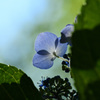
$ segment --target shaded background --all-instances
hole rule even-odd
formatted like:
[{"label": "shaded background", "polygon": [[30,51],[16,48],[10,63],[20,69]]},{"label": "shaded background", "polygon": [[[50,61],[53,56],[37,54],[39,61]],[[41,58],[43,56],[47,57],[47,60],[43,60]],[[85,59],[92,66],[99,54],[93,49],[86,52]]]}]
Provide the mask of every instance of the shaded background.
[{"label": "shaded background", "polygon": [[[37,68],[32,65],[32,60],[35,53],[34,47],[34,43],[36,38],[39,33],[47,31],[56,34],[59,38],[60,34],[60,31],[64,28],[66,24],[73,24],[75,19],[76,15],[80,13],[80,9],[82,5],[83,3],[84,5],[85,0],[4,0],[2,1],[0,0],[0,63],[3,63],[15,66],[20,69],[24,71],[27,75],[31,77],[31,78],[34,82],[34,84],[38,87],[37,81],[38,83],[40,79],[41,81],[41,76],[48,77],[46,76],[52,77],[56,75],[59,75],[64,78],[65,77],[71,78],[69,74],[67,74],[61,70],[61,60],[57,59],[54,62],[54,66],[47,70],[42,70]],[[73,84],[73,80],[71,79],[70,80]]]}]

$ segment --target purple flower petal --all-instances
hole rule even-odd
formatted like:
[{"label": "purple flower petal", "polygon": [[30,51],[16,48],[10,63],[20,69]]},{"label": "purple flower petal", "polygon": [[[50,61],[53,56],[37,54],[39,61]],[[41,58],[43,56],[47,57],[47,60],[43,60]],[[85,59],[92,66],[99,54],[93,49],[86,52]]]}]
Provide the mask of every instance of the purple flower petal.
[{"label": "purple flower petal", "polygon": [[36,39],[35,44],[35,48],[36,52],[40,51],[41,50],[45,50],[49,52],[50,53],[52,53],[55,49],[55,41],[57,38],[58,37],[54,34],[49,32],[42,32],[44,33],[40,33]]},{"label": "purple flower petal", "polygon": [[74,31],[74,25],[70,24],[69,24],[65,26],[66,27],[62,29],[61,34],[63,34],[67,37],[71,37],[73,35],[70,33]]},{"label": "purple flower petal", "polygon": [[56,50],[56,55],[62,57],[66,52],[68,43],[60,43],[60,39],[62,38],[58,38],[58,44]]},{"label": "purple flower petal", "polygon": [[[33,64],[34,66],[39,68],[42,69],[48,69],[53,66],[53,59],[52,61],[53,57],[51,54],[45,55],[43,55],[35,54],[33,58]],[[55,57],[54,56],[54,58],[55,58]]]},{"label": "purple flower petal", "polygon": [[61,38],[60,42],[62,43],[66,43],[67,42],[71,43],[71,39],[72,33],[74,30],[74,26],[75,25],[70,24],[66,25],[66,26],[63,30],[62,28],[61,34]]}]

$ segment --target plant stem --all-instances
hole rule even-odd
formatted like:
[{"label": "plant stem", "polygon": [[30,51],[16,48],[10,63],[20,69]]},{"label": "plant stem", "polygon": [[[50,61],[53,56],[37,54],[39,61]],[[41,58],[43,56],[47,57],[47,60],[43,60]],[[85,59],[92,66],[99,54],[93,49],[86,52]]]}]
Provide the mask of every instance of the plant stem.
[{"label": "plant stem", "polygon": [[55,51],[54,53],[53,51],[53,55],[62,60],[65,61],[70,62],[68,60],[56,55]]}]

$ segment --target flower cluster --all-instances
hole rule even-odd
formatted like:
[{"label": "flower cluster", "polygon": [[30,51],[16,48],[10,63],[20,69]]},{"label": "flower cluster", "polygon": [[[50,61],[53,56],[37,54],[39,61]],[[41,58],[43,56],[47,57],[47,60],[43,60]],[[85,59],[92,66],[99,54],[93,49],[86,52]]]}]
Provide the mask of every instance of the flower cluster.
[{"label": "flower cluster", "polygon": [[45,80],[43,80],[41,85],[38,85],[41,87],[39,89],[41,93],[44,100],[78,100],[78,92],[77,94],[76,90],[72,90],[72,87],[68,79],[68,78],[63,79],[59,76],[56,76],[52,78],[48,78]]}]

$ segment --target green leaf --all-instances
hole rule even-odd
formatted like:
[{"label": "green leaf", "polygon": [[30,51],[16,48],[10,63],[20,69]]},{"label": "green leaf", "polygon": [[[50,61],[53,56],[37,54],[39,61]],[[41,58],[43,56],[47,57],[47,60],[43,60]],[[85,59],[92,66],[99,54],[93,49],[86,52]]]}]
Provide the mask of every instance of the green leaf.
[{"label": "green leaf", "polygon": [[0,100],[42,100],[41,96],[37,89],[35,87],[32,81],[25,73],[18,69],[13,66],[11,66],[3,64],[0,63]]},{"label": "green leaf", "polygon": [[100,6],[100,0],[87,0],[87,5],[83,6],[82,9],[81,15],[78,16],[78,22],[75,26],[75,32],[73,33],[72,40],[73,45],[72,50],[72,60],[71,65],[72,63],[72,68],[73,76],[75,80],[75,84],[77,89],[79,93],[80,100],[100,100],[100,66],[100,10],[99,12]]},{"label": "green leaf", "polygon": [[81,13],[78,17],[78,25],[77,23],[76,27],[78,30],[83,29],[92,29],[97,25],[100,23],[100,0],[86,0],[86,5],[83,6],[81,12]]}]

